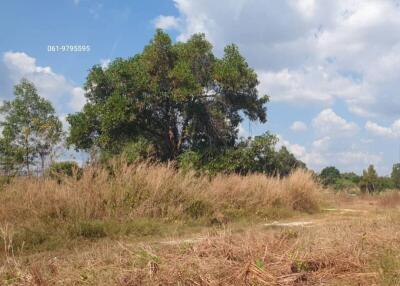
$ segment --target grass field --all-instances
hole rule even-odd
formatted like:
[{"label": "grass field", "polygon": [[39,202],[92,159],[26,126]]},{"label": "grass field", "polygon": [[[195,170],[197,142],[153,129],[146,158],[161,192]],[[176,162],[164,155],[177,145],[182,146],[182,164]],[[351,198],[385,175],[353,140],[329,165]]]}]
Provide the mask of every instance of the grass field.
[{"label": "grass field", "polygon": [[0,191],[0,231],[1,238],[0,263],[0,285],[400,285],[400,196],[394,192],[379,196],[349,196],[345,194],[335,194],[321,188],[308,172],[298,171],[287,178],[279,179],[258,175],[242,176],[228,175],[211,178],[190,173],[180,173],[167,166],[153,165],[127,166],[119,162],[106,169],[93,167],[86,169],[80,181],[73,178],[47,179],[16,179]]}]

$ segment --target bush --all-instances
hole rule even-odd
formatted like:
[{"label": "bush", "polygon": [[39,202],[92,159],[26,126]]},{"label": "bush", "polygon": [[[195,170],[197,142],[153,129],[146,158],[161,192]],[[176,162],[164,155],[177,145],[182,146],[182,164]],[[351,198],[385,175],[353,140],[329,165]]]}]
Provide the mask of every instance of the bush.
[{"label": "bush", "polygon": [[276,151],[276,145],[278,141],[277,137],[269,133],[244,140],[236,144],[234,147],[213,149],[211,148],[195,151],[191,150],[186,151],[178,158],[179,166],[185,170],[192,168],[214,175],[221,173],[229,174],[233,173],[240,174],[262,173],[270,175],[275,175],[286,176],[298,168],[306,168],[305,164],[297,159],[288,151],[286,147],[282,147],[279,151]]},{"label": "bush", "polygon": [[332,185],[335,184],[336,180],[340,179],[341,175],[340,176],[340,171],[335,167],[333,166],[329,166],[331,167],[327,167],[322,170],[319,176],[320,176],[322,183],[326,186]]},{"label": "bush", "polygon": [[202,156],[200,152],[196,152],[191,150],[188,150],[180,155],[178,158],[178,165],[183,171],[196,170],[200,170],[202,166]]},{"label": "bush", "polygon": [[352,181],[348,179],[342,178],[340,178],[336,180],[334,184],[334,189],[337,190],[348,190],[352,189],[357,188],[358,185]]},{"label": "bush", "polygon": [[55,162],[51,164],[47,171],[47,173],[50,177],[55,178],[59,180],[63,177],[71,177],[76,176],[78,179],[82,174],[82,170],[79,166],[75,161],[64,161],[60,162]]}]

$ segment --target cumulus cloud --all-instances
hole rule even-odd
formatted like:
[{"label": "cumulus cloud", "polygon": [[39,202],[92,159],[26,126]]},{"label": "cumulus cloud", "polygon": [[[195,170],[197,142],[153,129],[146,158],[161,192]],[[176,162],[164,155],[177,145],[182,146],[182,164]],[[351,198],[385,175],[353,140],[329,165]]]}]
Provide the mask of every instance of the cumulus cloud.
[{"label": "cumulus cloud", "polygon": [[[327,165],[335,165],[344,170],[365,168],[365,163],[383,163],[382,154],[376,154],[367,148],[374,148],[370,138],[355,141],[355,136],[366,130],[370,134],[380,133],[393,138],[394,126],[384,127],[372,122],[383,117],[387,120],[397,119],[400,109],[400,45],[400,7],[396,1],[388,0],[345,0],[329,1],[315,0],[283,1],[263,0],[237,0],[233,6],[230,0],[215,1],[211,0],[196,1],[184,0],[173,0],[179,14],[170,19],[172,25],[165,25],[169,29],[175,29],[178,33],[177,40],[185,40],[194,33],[203,32],[211,42],[218,57],[222,55],[224,46],[230,43],[236,43],[249,63],[257,71],[260,82],[259,92],[270,96],[272,103],[289,104],[285,106],[289,111],[299,108],[307,112],[309,105],[322,110],[312,121],[308,129],[302,133],[302,145],[281,138],[282,143],[295,153],[312,168],[319,169]],[[333,111],[333,106],[345,106],[352,116],[361,117],[361,120],[370,120],[361,131],[354,119],[348,119],[349,113],[342,117]],[[295,123],[290,129],[294,131],[304,129]]]},{"label": "cumulus cloud", "polygon": [[393,122],[393,124],[389,127],[385,127],[371,121],[367,121],[365,125],[365,129],[372,134],[378,136],[389,138],[395,138],[400,137],[400,119]]},{"label": "cumulus cloud", "polygon": [[304,122],[300,121],[295,121],[295,123],[294,121],[290,127],[291,130],[296,132],[300,132],[305,131],[307,130],[307,126]]},{"label": "cumulus cloud", "polygon": [[[54,105],[58,112],[73,112],[81,109],[85,102],[84,93],[82,88],[76,86],[62,75],[54,72],[50,66],[41,66],[37,64],[36,59],[22,52],[13,52],[9,51],[4,53],[0,65],[0,73],[0,81],[7,82],[7,86],[12,86],[18,83],[22,78],[26,78],[34,83],[40,95],[51,101]],[[6,96],[0,99],[6,99],[11,98],[10,89],[5,88],[2,92]]]},{"label": "cumulus cloud", "polygon": [[260,90],[270,95],[272,100],[278,100],[298,104],[302,102],[318,104],[327,107],[332,105],[337,100],[344,101],[350,112],[363,117],[396,116],[400,108],[400,97],[396,95],[400,87],[400,40],[397,36],[400,32],[400,8],[397,1],[385,0],[324,1],[312,0],[293,1],[289,0],[276,1],[270,0],[237,0],[234,5],[228,0],[215,1],[211,0],[196,1],[182,0],[174,0],[179,16],[159,16],[155,21],[155,26],[167,29],[175,29],[179,32],[178,40],[184,40],[194,33],[204,32],[214,45],[217,53],[221,53],[225,45],[232,42],[237,43],[249,62],[258,71],[261,83]]},{"label": "cumulus cloud", "polygon": [[329,134],[337,136],[346,135],[354,135],[359,129],[358,125],[353,122],[349,122],[345,119],[337,115],[332,109],[328,108],[323,110],[313,119],[312,123],[313,127],[317,130],[318,133],[323,134]]}]

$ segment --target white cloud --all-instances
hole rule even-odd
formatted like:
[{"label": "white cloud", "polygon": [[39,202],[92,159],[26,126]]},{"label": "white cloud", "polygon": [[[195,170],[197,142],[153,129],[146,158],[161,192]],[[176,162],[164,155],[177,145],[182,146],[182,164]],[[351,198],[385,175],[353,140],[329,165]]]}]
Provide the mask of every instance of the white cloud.
[{"label": "white cloud", "polygon": [[297,132],[302,132],[307,130],[307,126],[304,122],[300,121],[295,121],[295,123],[294,121],[290,127],[291,130]]},{"label": "white cloud", "polygon": [[381,163],[383,159],[382,156],[383,155],[371,154],[367,152],[355,151],[347,151],[345,152],[341,152],[337,154],[336,154],[338,162],[343,165],[350,165],[354,166],[358,163],[360,163],[366,166],[370,164],[374,164],[375,165]]},{"label": "white cloud", "polygon": [[353,122],[348,122],[343,118],[339,116],[331,109],[324,109],[313,119],[312,124],[319,134],[325,134],[333,136],[350,135],[354,135],[360,128]]},{"label": "white cloud", "polygon": [[385,127],[371,121],[367,121],[365,125],[365,129],[372,134],[378,136],[389,138],[395,138],[400,137],[400,119],[393,122],[393,124],[389,127]]},{"label": "white cloud", "polygon": [[72,93],[72,97],[70,100],[69,105],[72,109],[74,111],[80,111],[85,104],[86,103],[86,99],[84,95],[84,90],[80,87],[74,87],[72,90],[71,95]]},{"label": "white cloud", "polygon": [[[34,83],[40,95],[51,101],[59,112],[77,111],[84,105],[83,90],[79,87],[75,86],[72,82],[68,81],[63,75],[55,73],[49,66],[45,66],[45,67],[37,65],[36,59],[22,52],[11,52],[11,51],[3,54],[1,66],[3,64],[5,68],[5,72],[9,79],[9,85],[16,85],[22,78],[26,78]],[[63,110],[66,108],[65,103],[71,108],[67,110]],[[1,74],[0,77],[4,77]]]},{"label": "white cloud", "polygon": [[381,116],[392,117],[397,115],[400,109],[400,98],[397,93],[400,88],[400,38],[396,35],[400,34],[400,7],[397,1],[385,0],[345,0],[329,1],[307,0],[296,1],[288,0],[277,1],[269,0],[237,0],[233,6],[231,0],[205,0],[201,1],[175,0],[175,5],[179,13],[176,17],[160,16],[160,23],[166,22],[163,26],[176,29],[179,33],[178,40],[184,40],[194,33],[204,32],[214,45],[217,54],[221,54],[225,45],[233,42],[239,45],[240,49],[251,65],[258,71],[261,83],[260,90],[270,95],[272,100],[290,102],[296,104],[303,103],[313,103],[328,108],[337,100],[343,100],[351,113],[365,117]]},{"label": "white cloud", "polygon": [[160,15],[154,20],[154,24],[156,28],[164,29],[165,30],[174,29],[178,29],[179,27],[179,19],[173,16],[168,16]]},{"label": "white cloud", "polygon": [[279,149],[283,146],[284,146],[292,153],[298,158],[303,158],[306,154],[306,149],[305,147],[298,144],[293,144],[289,142],[290,141],[284,139],[281,135],[277,135],[278,139],[279,140],[277,145],[276,146],[277,149]]},{"label": "white cloud", "polygon": [[324,136],[324,137],[317,139],[312,142],[312,146],[314,149],[321,150],[328,150],[328,149],[330,146],[331,137],[327,136]]}]

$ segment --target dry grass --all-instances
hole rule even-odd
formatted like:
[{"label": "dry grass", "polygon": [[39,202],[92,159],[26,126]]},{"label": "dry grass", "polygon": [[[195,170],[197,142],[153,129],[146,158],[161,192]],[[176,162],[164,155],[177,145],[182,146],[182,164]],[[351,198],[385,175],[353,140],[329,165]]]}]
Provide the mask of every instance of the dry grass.
[{"label": "dry grass", "polygon": [[[223,285],[400,285],[400,214],[387,201],[393,200],[393,195],[368,197],[328,197],[335,208],[338,201],[343,208],[360,210],[352,212],[333,211],[306,216],[314,222],[307,227],[266,227],[262,224],[224,225],[225,220],[254,216],[262,218],[296,212],[315,212],[320,204],[319,187],[307,172],[299,171],[284,179],[270,178],[261,175],[241,176],[219,176],[211,179],[178,172],[166,166],[154,165],[127,166],[119,163],[111,176],[109,170],[94,167],[86,169],[82,179],[65,178],[61,184],[49,179],[20,179],[13,182],[0,195],[0,236],[2,240],[0,271],[0,285],[201,285],[208,286]],[[175,225],[178,220],[188,223],[196,221],[203,227],[216,221],[221,227],[205,228],[202,234],[190,233],[190,240],[175,232],[165,234],[165,225]],[[46,251],[36,247],[48,241],[56,245]],[[85,238],[79,243],[71,245],[67,241],[80,239]],[[119,236],[110,235],[115,228]]]},{"label": "dry grass", "polygon": [[211,233],[205,239],[190,243],[165,244],[154,242],[132,243],[128,240],[111,241],[104,240],[74,251],[65,250],[26,257],[5,264],[0,271],[0,276],[10,284],[21,285],[164,285],[316,285],[400,285],[400,217],[398,213],[386,212],[380,214],[374,213],[359,218],[345,219],[339,216],[333,217],[310,228],[270,229],[251,227],[243,232],[234,232],[223,230]]},{"label": "dry grass", "polygon": [[391,190],[393,191],[388,191],[382,194],[381,195],[379,201],[379,205],[386,208],[395,208],[400,206],[400,194],[399,190]]},{"label": "dry grass", "polygon": [[86,168],[81,179],[65,178],[62,184],[58,184],[56,180],[46,179],[17,179],[0,194],[0,202],[7,207],[0,209],[0,221],[12,221],[48,217],[61,218],[70,217],[86,219],[93,219],[109,217],[135,217],[140,216],[172,219],[181,218],[187,215],[202,215],[202,211],[213,211],[229,208],[252,212],[256,208],[261,210],[265,208],[275,207],[284,207],[294,210],[312,212],[318,210],[319,186],[306,171],[299,170],[288,177],[282,179],[257,175],[242,176],[236,175],[222,175],[211,179],[207,177],[197,176],[193,173],[182,173],[164,165],[150,165],[142,164],[134,166],[120,165],[115,164],[113,168],[113,176],[108,169],[93,167]]},{"label": "dry grass", "polygon": [[65,246],[76,238],[90,238],[114,237],[129,234],[137,236],[163,234],[171,224],[181,223],[203,225],[220,225],[243,218],[277,218],[291,215],[295,212],[314,212],[318,210],[319,202],[319,186],[307,172],[299,170],[288,177],[282,179],[257,175],[242,176],[234,175],[223,175],[211,178],[204,176],[197,176],[193,173],[183,173],[165,165],[138,164],[129,166],[120,161],[107,168],[93,166],[85,169],[81,178],[63,178],[61,182],[48,178],[18,178],[0,192],[0,225],[12,225],[15,231],[13,246],[17,251],[26,250],[38,251]]}]

